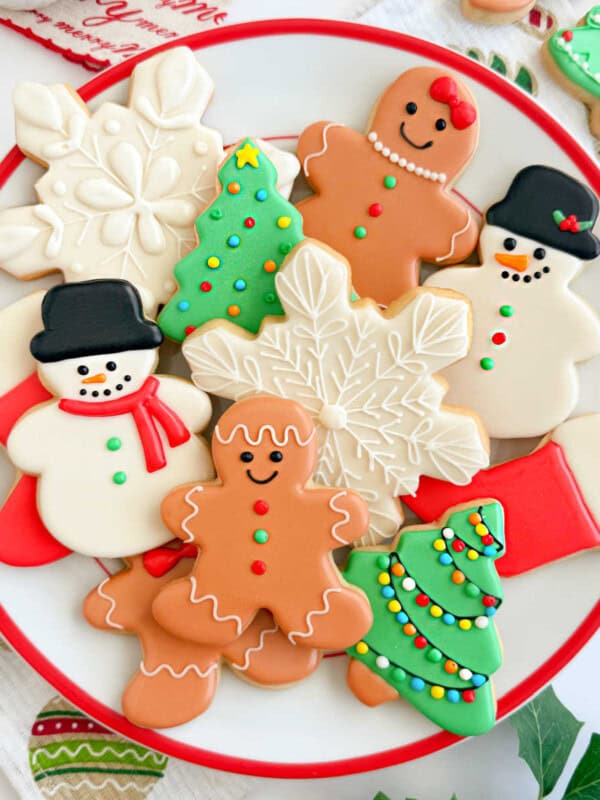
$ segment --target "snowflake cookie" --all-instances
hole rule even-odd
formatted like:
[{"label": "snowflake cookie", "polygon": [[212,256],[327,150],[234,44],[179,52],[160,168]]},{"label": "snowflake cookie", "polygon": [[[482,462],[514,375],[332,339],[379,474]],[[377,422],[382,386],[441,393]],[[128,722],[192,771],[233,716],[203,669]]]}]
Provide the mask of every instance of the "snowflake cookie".
[{"label": "snowflake cookie", "polygon": [[192,335],[182,347],[197,386],[234,401],[260,392],[300,401],[314,418],[319,438],[319,459],[315,479],[325,485],[350,487],[368,500],[371,518],[370,532],[363,542],[372,542],[396,533],[403,517],[397,496],[416,492],[421,475],[441,477],[456,484],[466,484],[475,473],[488,463],[487,439],[473,414],[441,405],[446,386],[434,373],[468,354],[471,325],[469,304],[456,293],[418,289],[406,295],[383,313],[368,299],[352,303],[350,273],[346,260],[328,248],[309,239],[295,248],[277,276],[276,287],[286,318],[267,318],[256,338],[227,322],[210,323]]},{"label": "snowflake cookie", "polygon": [[[140,291],[147,313],[155,314],[157,305],[166,301],[176,288],[171,269],[195,244],[194,221],[216,192],[216,170],[224,155],[220,133],[200,124],[213,92],[213,82],[188,48],[180,47],[160,53],[138,65],[133,72],[128,106],[105,102],[92,114],[68,85],[18,84],[14,96],[17,144],[25,154],[48,169],[35,186],[40,202],[31,206],[9,209],[0,213],[0,265],[17,278],[28,279],[61,270],[67,282],[99,278],[121,278],[132,282]],[[282,184],[294,179],[296,159],[286,153],[282,158]]]}]

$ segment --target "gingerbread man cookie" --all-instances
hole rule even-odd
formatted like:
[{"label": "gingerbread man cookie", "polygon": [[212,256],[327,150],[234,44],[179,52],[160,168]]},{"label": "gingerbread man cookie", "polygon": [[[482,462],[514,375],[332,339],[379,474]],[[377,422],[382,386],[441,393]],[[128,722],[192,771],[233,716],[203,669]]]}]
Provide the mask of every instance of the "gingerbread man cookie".
[{"label": "gingerbread man cookie", "polygon": [[467,88],[454,77],[437,68],[418,67],[403,74],[386,89],[376,106],[365,135],[337,123],[317,122],[303,131],[298,144],[298,153],[305,175],[316,194],[297,204],[304,218],[304,233],[324,242],[347,257],[353,269],[353,284],[357,293],[387,305],[418,284],[420,263],[424,259],[439,265],[460,262],[473,251],[477,240],[477,225],[466,205],[448,191],[474,155],[478,140],[479,122],[474,100]]},{"label": "gingerbread man cookie", "polygon": [[244,400],[230,407],[219,420],[213,435],[213,457],[221,483],[195,483],[180,487],[167,496],[162,505],[163,519],[170,530],[183,541],[195,543],[202,549],[190,577],[170,584],[161,591],[152,605],[156,621],[176,636],[223,646],[242,634],[261,608],[269,609],[290,642],[328,650],[349,646],[368,630],[373,617],[363,592],[348,586],[341,578],[330,552],[360,537],[368,527],[368,507],[359,495],[344,489],[315,488],[306,486],[316,468],[317,442],[315,429],[309,414],[294,401],[264,396]]},{"label": "gingerbread man cookie", "polygon": [[[21,471],[38,477],[37,506],[41,519],[52,536],[69,549],[91,556],[119,557],[144,551],[171,539],[160,518],[159,505],[163,495],[182,480],[201,475],[209,479],[214,473],[205,441],[192,433],[203,430],[211,417],[211,404],[206,394],[180,378],[152,375],[157,363],[162,335],[157,325],[143,317],[140,296],[129,282],[112,279],[57,285],[45,295],[42,310],[44,329],[33,337],[30,350],[39,363],[39,376],[54,398],[28,411],[16,424],[7,441],[8,456]],[[3,531],[19,530],[20,515],[9,521],[3,512]]]},{"label": "gingerbread man cookie", "polygon": [[464,15],[473,21],[489,24],[509,24],[524,18],[535,6],[537,0],[462,0],[461,8]]},{"label": "gingerbread man cookie", "polygon": [[126,717],[132,722],[143,727],[162,728],[182,724],[203,713],[212,702],[217,686],[221,660],[225,660],[236,675],[253,683],[281,687],[308,677],[316,668],[320,660],[319,652],[308,647],[294,647],[280,631],[270,615],[262,610],[240,637],[222,650],[177,638],[159,626],[152,614],[152,603],[160,590],[174,580],[182,578],[189,573],[197,551],[195,545],[178,543],[126,559],[127,568],[106,579],[88,595],[84,603],[84,616],[93,627],[138,636],[143,654],[139,669],[131,679],[123,693],[122,706]]}]

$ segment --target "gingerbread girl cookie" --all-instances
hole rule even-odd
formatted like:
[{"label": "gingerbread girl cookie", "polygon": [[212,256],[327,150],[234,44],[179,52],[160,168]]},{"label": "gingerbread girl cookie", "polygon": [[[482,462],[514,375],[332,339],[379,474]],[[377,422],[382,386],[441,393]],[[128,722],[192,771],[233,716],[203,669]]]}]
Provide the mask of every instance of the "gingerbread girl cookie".
[{"label": "gingerbread girl cookie", "polygon": [[316,668],[320,660],[318,651],[305,647],[294,647],[279,630],[277,625],[266,611],[261,611],[240,637],[222,650],[175,637],[159,626],[152,614],[152,604],[159,591],[171,582],[187,575],[197,554],[195,545],[177,543],[151,551],[145,554],[126,558],[127,568],[105,580],[86,597],[83,616],[96,628],[138,636],[143,654],[139,669],[131,679],[123,693],[122,706],[126,717],[132,722],[143,727],[162,728],[182,724],[203,713],[212,702],[217,686],[221,660],[226,660],[236,675],[253,683],[281,687],[308,677]]},{"label": "gingerbread girl cookie", "polygon": [[490,24],[509,24],[524,18],[535,6],[537,0],[462,0],[461,8],[464,16],[475,22]]},{"label": "gingerbread girl cookie", "polygon": [[298,153],[305,175],[316,194],[297,204],[304,218],[304,234],[325,242],[346,257],[352,265],[353,283],[357,293],[387,305],[418,284],[420,263],[424,259],[439,265],[460,262],[474,250],[477,239],[477,225],[466,205],[450,193],[450,189],[474,154],[478,140],[479,124],[475,101],[466,87],[456,78],[438,68],[418,67],[406,72],[387,88],[378,102],[365,135],[334,122],[316,122],[303,132],[298,143]]},{"label": "gingerbread girl cookie", "polygon": [[178,637],[224,646],[242,634],[262,607],[269,610],[291,643],[331,650],[348,646],[365,634],[372,622],[370,607],[362,591],[349,587],[341,578],[330,552],[359,538],[368,529],[368,507],[359,495],[344,489],[315,488],[306,486],[316,468],[317,442],[315,429],[309,414],[294,401],[264,396],[244,400],[229,408],[220,419],[213,434],[213,457],[221,483],[195,483],[179,487],[168,495],[161,506],[164,520],[169,529],[182,540],[195,543],[202,549],[190,577],[170,584],[161,591],[152,605],[158,623]]},{"label": "gingerbread girl cookie", "polygon": [[[210,478],[214,473],[205,441],[192,433],[203,430],[211,417],[211,404],[206,394],[180,378],[151,375],[156,366],[162,335],[157,325],[143,317],[140,296],[131,284],[114,279],[57,285],[45,295],[42,310],[44,329],[33,337],[30,350],[39,363],[39,376],[54,398],[33,408],[18,421],[7,440],[8,457],[22,471],[38,478],[37,509],[46,529],[65,547],[90,556],[118,557],[141,552],[171,539],[160,518],[159,505],[163,496],[182,480],[198,477]],[[6,533],[20,528],[19,510],[11,506],[12,520],[2,513],[2,530]]]}]

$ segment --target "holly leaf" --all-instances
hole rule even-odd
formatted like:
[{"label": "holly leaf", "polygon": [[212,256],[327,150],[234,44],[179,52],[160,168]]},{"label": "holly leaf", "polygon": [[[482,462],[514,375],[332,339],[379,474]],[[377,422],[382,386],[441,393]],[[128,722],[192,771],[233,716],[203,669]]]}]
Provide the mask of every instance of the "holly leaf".
[{"label": "holly leaf", "polygon": [[376,796],[372,799],[375,800],[390,800],[390,799],[387,795],[382,792],[378,792]]},{"label": "holly leaf", "polygon": [[573,714],[559,701],[551,685],[509,719],[516,730],[519,738],[519,755],[529,766],[540,787],[540,797],[546,797],[554,788],[563,770],[583,723],[576,719]]},{"label": "holly leaf", "polygon": [[590,742],[573,775],[567,787],[563,800],[600,800],[600,734],[593,732]]}]

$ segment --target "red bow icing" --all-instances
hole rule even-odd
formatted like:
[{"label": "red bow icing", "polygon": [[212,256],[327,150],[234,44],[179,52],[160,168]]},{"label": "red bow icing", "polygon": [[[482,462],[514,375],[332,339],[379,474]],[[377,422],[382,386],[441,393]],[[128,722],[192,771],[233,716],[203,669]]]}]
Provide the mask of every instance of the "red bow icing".
[{"label": "red bow icing", "polygon": [[166,547],[158,547],[143,554],[143,563],[146,570],[149,574],[156,578],[162,577],[176,566],[182,558],[195,558],[197,555],[197,546],[192,543],[188,543],[177,549],[173,549]]},{"label": "red bow icing", "polygon": [[458,92],[458,88],[456,83],[451,77],[440,77],[433,82],[430,88],[430,95],[435,101],[447,104],[450,109],[450,116],[452,125],[458,130],[462,130],[471,126],[477,120],[477,112],[474,106],[467,102],[459,99]]}]

